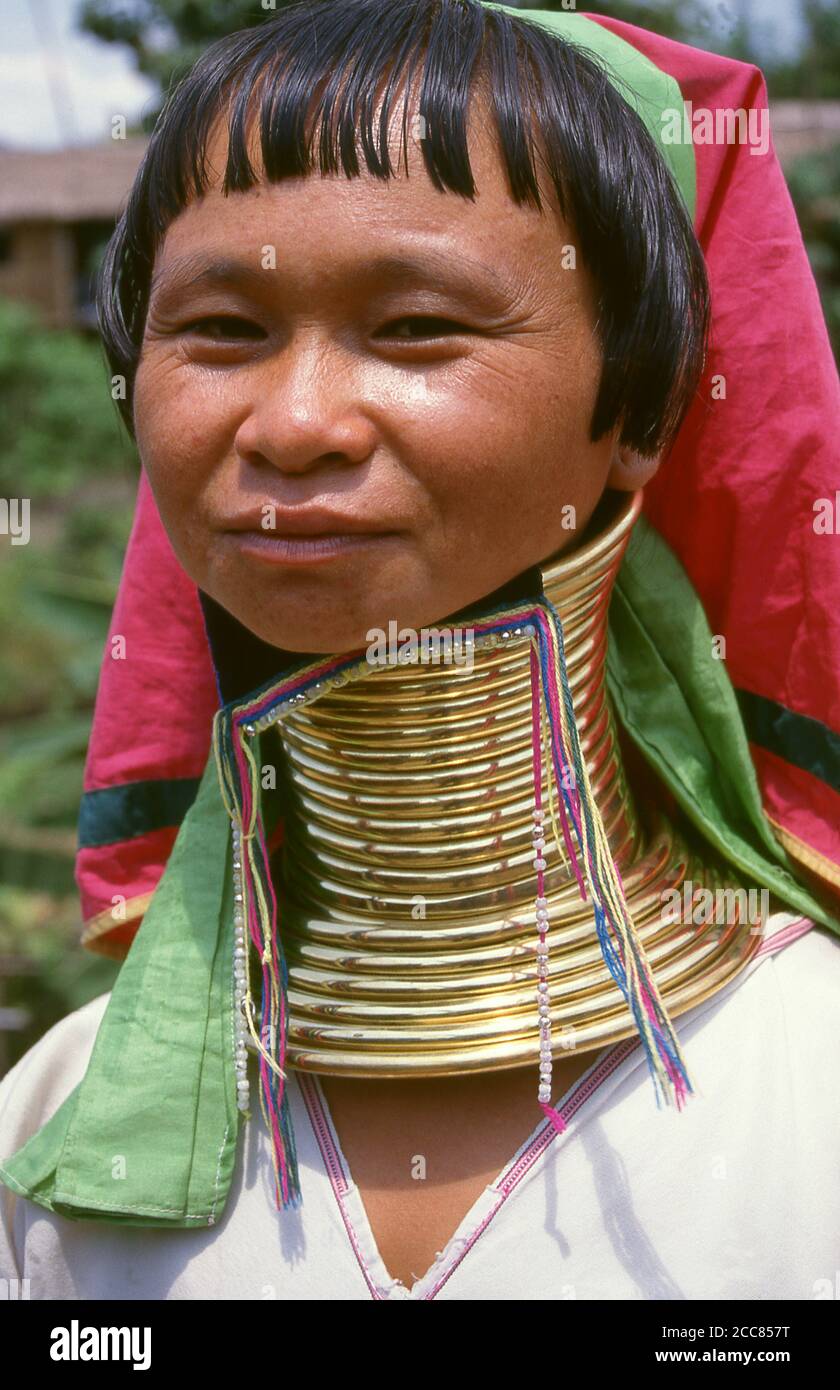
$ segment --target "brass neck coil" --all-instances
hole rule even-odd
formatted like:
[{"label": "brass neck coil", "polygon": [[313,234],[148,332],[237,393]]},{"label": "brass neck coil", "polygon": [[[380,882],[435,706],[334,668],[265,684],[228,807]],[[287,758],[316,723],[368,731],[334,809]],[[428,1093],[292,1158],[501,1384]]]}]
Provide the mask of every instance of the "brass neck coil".
[{"label": "brass neck coil", "polygon": [[[533,765],[528,641],[515,639],[476,650],[471,670],[458,664],[389,666],[290,713],[273,734],[281,740],[285,806],[280,929],[289,971],[288,1061],[299,1069],[356,1076],[431,1076],[515,1066],[538,1061],[533,848]],[[672,1018],[715,992],[746,964],[761,940],[748,921],[673,922],[663,911],[663,893],[689,883],[718,895],[733,884],[728,870],[713,866],[712,850],[699,861],[660,811],[650,812],[651,832],[643,831],[623,765],[605,677],[609,596],[641,505],[642,494],[610,494],[612,513],[591,539],[541,566],[545,592],[562,618],[567,667],[582,752],[631,915]],[[596,1048],[636,1033],[632,1015],[601,957],[591,905],[582,899],[571,869],[549,837],[546,886],[553,1051]],[[544,766],[544,797],[559,798]]]}]

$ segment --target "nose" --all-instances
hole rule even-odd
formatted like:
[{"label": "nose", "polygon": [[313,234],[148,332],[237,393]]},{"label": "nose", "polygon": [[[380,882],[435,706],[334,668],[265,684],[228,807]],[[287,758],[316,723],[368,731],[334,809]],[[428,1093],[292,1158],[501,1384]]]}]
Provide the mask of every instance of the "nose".
[{"label": "nose", "polygon": [[281,352],[267,361],[252,394],[249,409],[237,431],[233,445],[239,458],[258,467],[270,466],[288,475],[305,474],[320,468],[333,468],[360,464],[370,457],[376,442],[376,427],[365,405],[361,362],[335,345],[314,336],[307,341],[300,339],[286,344]]}]

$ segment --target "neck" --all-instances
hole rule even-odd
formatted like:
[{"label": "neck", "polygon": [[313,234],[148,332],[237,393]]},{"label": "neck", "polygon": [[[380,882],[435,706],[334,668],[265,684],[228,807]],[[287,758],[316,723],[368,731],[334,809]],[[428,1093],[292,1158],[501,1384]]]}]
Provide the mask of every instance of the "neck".
[{"label": "neck", "polygon": [[[532,715],[528,642],[501,639],[476,649],[473,665],[390,665],[290,713],[278,727],[285,773],[285,834],[282,858],[282,930],[289,974],[289,1061],[304,1069],[355,1076],[442,1075],[522,1065],[540,1056],[534,1001],[535,900]],[[578,548],[541,565],[544,590],[562,620],[570,693],[591,789],[638,933],[672,1014],[700,1001],[739,970],[752,943],[742,927],[723,941],[720,924],[663,923],[663,896],[688,879],[701,890],[713,872],[696,860],[659,810],[652,813],[650,832],[641,826],[624,768],[605,679],[609,598],[642,501],[640,494],[612,496],[593,534]],[[553,1033],[584,1051],[635,1033],[634,1022],[624,998],[604,965],[593,916],[568,862],[557,852],[542,875],[548,910],[549,977]],[[554,818],[559,802],[546,759],[543,763],[544,802]]]}]

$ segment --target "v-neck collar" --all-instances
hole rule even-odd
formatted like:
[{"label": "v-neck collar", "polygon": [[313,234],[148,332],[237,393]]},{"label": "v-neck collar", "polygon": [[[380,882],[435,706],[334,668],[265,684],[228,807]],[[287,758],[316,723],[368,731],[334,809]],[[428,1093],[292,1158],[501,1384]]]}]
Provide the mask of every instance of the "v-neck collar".
[{"label": "v-neck collar", "polygon": [[300,1091],[349,1239],[373,1300],[432,1300],[449,1279],[525,1176],[542,1160],[554,1142],[563,1143],[576,1128],[570,1125],[584,1104],[632,1053],[641,1053],[638,1040],[631,1038],[600,1051],[588,1069],[553,1103],[569,1128],[561,1136],[548,1119],[540,1120],[491,1184],[486,1185],[430,1267],[410,1286],[391,1276],[381,1255],[359,1189],[354,1181],[334,1125],[326,1096],[316,1073],[292,1072]]},{"label": "v-neck collar", "polygon": [[[643,1064],[643,1054],[638,1037],[631,1037],[598,1052],[588,1070],[552,1103],[565,1122],[566,1130],[560,1135],[548,1119],[539,1122],[497,1177],[476,1199],[438,1256],[422,1277],[409,1287],[390,1275],[378,1248],[366,1210],[344,1154],[317,1074],[291,1070],[309,1117],[347,1234],[373,1300],[434,1300],[516,1188],[545,1156],[577,1135],[579,1113],[609,1079],[615,1087]],[[681,1031],[720,1005],[754,973],[763,959],[780,951],[814,927],[813,920],[782,911],[774,915],[774,925],[745,969],[716,993],[682,1015],[679,1020]]]}]

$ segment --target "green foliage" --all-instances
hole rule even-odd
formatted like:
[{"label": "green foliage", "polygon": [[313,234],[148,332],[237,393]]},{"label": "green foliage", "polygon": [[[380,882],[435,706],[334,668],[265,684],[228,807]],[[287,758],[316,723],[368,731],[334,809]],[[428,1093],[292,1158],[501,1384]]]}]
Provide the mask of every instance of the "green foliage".
[{"label": "green foliage", "polygon": [[[666,0],[603,0],[592,8],[593,12],[642,27],[667,37],[686,42],[702,43],[704,37],[708,42],[710,35],[728,32],[733,23],[731,6],[721,4],[717,7],[721,14],[718,18],[710,14],[709,7],[700,0],[679,0],[678,4]],[[525,0],[516,7],[526,9],[542,9],[559,12],[575,9],[585,12],[590,9],[589,5],[571,6],[561,0]]]},{"label": "green foliage", "polygon": [[276,6],[265,9],[258,0],[146,0],[84,0],[78,15],[78,27],[103,40],[127,45],[134,53],[140,71],[156,79],[164,92],[183,75],[211,42],[241,29],[252,27],[270,18],[274,9],[282,8],[289,0],[277,0]]},{"label": "green foliage", "polygon": [[98,346],[78,333],[43,330],[30,310],[0,300],[0,403],[5,447],[0,465],[0,496],[30,501],[30,540],[17,546],[4,536],[0,545],[0,866],[3,882],[48,885],[67,891],[72,887],[73,852],[84,759],[101,658],[130,524],[137,474],[136,452],[121,433]]},{"label": "green foliage", "polygon": [[[89,500],[66,502],[64,512],[53,512],[49,527],[41,525],[37,501],[33,507],[32,536],[29,545],[11,546],[4,537],[0,558],[0,849],[4,841],[4,823],[19,827],[75,826],[82,785],[83,760],[106,634],[117,586],[121,557],[128,535],[134,491],[134,478],[126,477],[121,493],[112,492],[111,502],[96,518]],[[88,541],[80,547],[76,540],[80,528]]]},{"label": "green foliage", "polygon": [[768,88],[773,99],[805,97],[811,100],[826,99],[840,99],[840,7],[835,0],[801,0],[806,39],[802,50],[791,59],[775,64],[768,73]]},{"label": "green foliage", "polygon": [[0,417],[4,446],[0,462],[0,496],[56,499],[70,494],[83,479],[87,482],[124,472],[132,453],[110,397],[104,355],[97,344],[73,331],[43,331],[31,307],[0,299]]},{"label": "green foliage", "polygon": [[0,409],[5,443],[0,467],[0,497],[30,499],[30,543],[15,545],[0,536],[0,956],[13,959],[4,971],[0,963],[0,998],[5,1006],[24,1006],[32,1020],[28,1029],[0,1037],[0,1072],[57,1020],[110,986],[116,967],[79,948],[79,907],[73,879],[77,821],[90,724],[103,650],[131,520],[138,470],[136,454],[119,423],[99,345],[79,333],[45,330],[28,308],[0,300]]},{"label": "green foliage", "polygon": [[840,360],[840,143],[828,149],[812,153],[797,160],[787,172],[787,181],[796,209],[810,263],[818,283],[829,333],[836,357]]},{"label": "green foliage", "polygon": [[0,1034],[0,1076],[19,1059],[50,1027],[71,1012],[112,987],[119,964],[79,948],[78,900],[75,893],[49,891],[37,884],[27,891],[0,884],[0,1000],[5,1008],[22,1009],[28,1020],[22,1029]]}]

